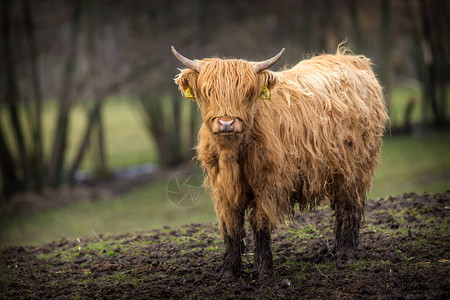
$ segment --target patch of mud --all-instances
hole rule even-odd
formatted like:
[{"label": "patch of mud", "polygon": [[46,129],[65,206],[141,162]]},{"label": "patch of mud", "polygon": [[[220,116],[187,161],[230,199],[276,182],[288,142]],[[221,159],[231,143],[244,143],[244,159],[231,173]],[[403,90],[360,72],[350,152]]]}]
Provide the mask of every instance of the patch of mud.
[{"label": "patch of mud", "polygon": [[238,298],[288,298],[339,299],[343,298],[360,299],[399,298],[412,299],[450,299],[450,191],[445,193],[419,195],[411,194],[368,202],[359,248],[355,261],[346,265],[336,265],[333,261],[329,249],[332,242],[333,223],[332,212],[325,207],[295,215],[295,222],[277,230],[273,235],[274,277],[264,281],[253,280],[250,275],[253,258],[253,243],[250,233],[246,239],[246,252],[243,257],[244,272],[238,282],[226,284],[217,281],[218,271],[221,265],[224,248],[216,226],[212,224],[196,224],[111,237],[100,236],[95,239],[62,240],[38,247],[9,247],[0,252],[0,298],[69,298],[129,298],[133,299],[204,298],[219,299]]}]

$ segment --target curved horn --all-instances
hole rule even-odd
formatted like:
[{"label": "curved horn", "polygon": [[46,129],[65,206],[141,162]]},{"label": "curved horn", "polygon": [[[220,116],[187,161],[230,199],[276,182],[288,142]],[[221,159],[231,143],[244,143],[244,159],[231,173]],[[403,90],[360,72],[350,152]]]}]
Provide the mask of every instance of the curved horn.
[{"label": "curved horn", "polygon": [[285,48],[283,48],[277,55],[267,60],[260,62],[255,63],[254,65],[254,69],[257,74],[273,65],[280,59],[283,54],[285,50]]},{"label": "curved horn", "polygon": [[171,49],[174,55],[182,64],[191,69],[199,73],[200,73],[201,69],[198,64],[198,62],[191,60],[183,56],[179,53],[176,50],[172,45],[171,48]]}]

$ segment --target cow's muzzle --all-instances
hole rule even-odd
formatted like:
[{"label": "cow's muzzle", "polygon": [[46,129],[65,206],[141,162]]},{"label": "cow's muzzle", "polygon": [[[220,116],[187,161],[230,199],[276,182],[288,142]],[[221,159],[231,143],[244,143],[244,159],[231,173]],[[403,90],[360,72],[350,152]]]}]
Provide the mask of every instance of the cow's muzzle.
[{"label": "cow's muzzle", "polygon": [[242,132],[242,123],[238,118],[234,118],[226,116],[222,116],[224,117],[219,117],[215,119],[213,123],[212,130],[214,133],[221,134],[229,134],[238,133]]},{"label": "cow's muzzle", "polygon": [[219,126],[219,132],[233,132],[233,124],[235,121],[234,119],[228,120],[224,120],[219,118],[217,119],[220,125]]}]

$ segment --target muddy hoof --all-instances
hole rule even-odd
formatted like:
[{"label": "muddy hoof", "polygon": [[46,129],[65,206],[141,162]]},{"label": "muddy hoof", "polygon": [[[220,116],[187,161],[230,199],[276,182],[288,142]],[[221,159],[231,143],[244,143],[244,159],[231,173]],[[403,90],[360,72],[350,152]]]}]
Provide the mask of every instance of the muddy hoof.
[{"label": "muddy hoof", "polygon": [[268,279],[272,277],[272,273],[260,273],[256,271],[253,271],[250,276],[252,279],[257,280],[264,280]]},{"label": "muddy hoof", "polygon": [[268,279],[272,277],[273,273],[273,269],[269,268],[263,268],[259,269],[258,267],[254,267],[254,268],[251,274],[251,278],[262,280]]},{"label": "muddy hoof", "polygon": [[222,282],[227,282],[225,283],[232,282],[233,282],[237,280],[238,278],[238,276],[230,270],[221,270],[219,274],[219,280]]},{"label": "muddy hoof", "polygon": [[337,264],[340,265],[344,265],[350,263],[354,261],[354,251],[346,250],[348,251],[338,251],[336,252],[334,257]]},{"label": "muddy hoof", "polygon": [[258,275],[258,279],[263,280],[264,280],[268,279],[272,277],[272,272],[260,272]]}]

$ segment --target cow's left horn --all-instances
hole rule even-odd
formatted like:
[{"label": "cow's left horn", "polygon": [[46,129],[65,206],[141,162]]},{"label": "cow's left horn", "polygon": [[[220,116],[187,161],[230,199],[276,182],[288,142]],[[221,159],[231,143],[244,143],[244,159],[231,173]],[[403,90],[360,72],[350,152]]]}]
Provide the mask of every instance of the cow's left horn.
[{"label": "cow's left horn", "polygon": [[179,53],[176,50],[172,45],[171,48],[171,49],[174,55],[182,64],[191,69],[199,73],[200,73],[201,69],[198,63],[198,62],[191,60],[183,56]]},{"label": "cow's left horn", "polygon": [[255,63],[254,65],[254,69],[257,74],[273,65],[280,59],[283,54],[285,50],[285,48],[283,48],[277,55],[267,60],[260,62]]}]

